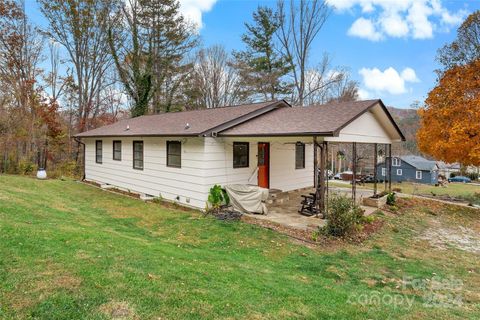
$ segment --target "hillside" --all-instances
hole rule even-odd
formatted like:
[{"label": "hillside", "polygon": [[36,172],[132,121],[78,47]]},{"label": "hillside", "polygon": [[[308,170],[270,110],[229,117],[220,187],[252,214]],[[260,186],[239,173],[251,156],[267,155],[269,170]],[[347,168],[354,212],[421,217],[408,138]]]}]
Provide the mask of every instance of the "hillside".
[{"label": "hillside", "polygon": [[394,150],[399,154],[419,154],[416,141],[416,133],[419,127],[419,122],[420,120],[416,109],[402,109],[389,106],[387,108],[391,114],[394,119],[397,123],[402,131],[406,139],[406,141],[402,143],[397,146],[394,146]]}]

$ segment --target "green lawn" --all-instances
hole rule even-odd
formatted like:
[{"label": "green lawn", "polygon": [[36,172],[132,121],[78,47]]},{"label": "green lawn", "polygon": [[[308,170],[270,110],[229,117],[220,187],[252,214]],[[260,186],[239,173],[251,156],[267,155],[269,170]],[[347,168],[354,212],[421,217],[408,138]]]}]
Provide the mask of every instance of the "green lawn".
[{"label": "green lawn", "polygon": [[[409,194],[426,195],[432,196],[433,195],[448,195],[453,197],[466,198],[468,199],[474,197],[476,193],[478,198],[480,198],[480,184],[451,183],[449,183],[444,187],[425,184],[420,184],[408,182],[404,182],[400,183],[392,183],[392,188],[399,189],[403,193]],[[330,181],[328,185],[338,187],[350,187],[350,185],[343,182],[334,182]],[[358,185],[357,188],[362,188],[373,189],[373,183],[367,183],[362,185]],[[380,183],[378,185],[378,190],[380,191],[384,190],[384,184]]]},{"label": "green lawn", "polygon": [[[54,180],[42,181],[21,177],[0,175],[0,319],[235,319],[453,319],[480,319],[480,276],[479,253],[463,251],[453,246],[435,249],[426,241],[418,238],[428,229],[463,225],[480,233],[479,211],[442,206],[430,209],[419,203],[409,209],[407,201],[402,215],[378,215],[386,222],[381,231],[361,244],[340,244],[309,248],[272,231],[240,222],[224,222],[202,217],[199,213],[171,209],[103,191],[77,182]],[[425,281],[437,277],[460,280],[463,284],[459,293],[462,298],[460,305],[428,306],[428,289],[401,286],[404,277]]]}]

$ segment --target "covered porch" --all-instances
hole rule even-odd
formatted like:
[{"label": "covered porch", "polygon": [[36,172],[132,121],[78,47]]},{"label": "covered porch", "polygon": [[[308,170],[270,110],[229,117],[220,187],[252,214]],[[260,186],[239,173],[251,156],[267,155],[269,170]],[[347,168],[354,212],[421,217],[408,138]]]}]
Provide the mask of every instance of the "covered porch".
[{"label": "covered porch", "polygon": [[[313,147],[311,157],[303,160],[311,162],[309,188],[290,190],[272,190],[271,197],[268,201],[269,213],[264,216],[257,216],[258,219],[264,219],[298,228],[317,228],[325,223],[324,218],[328,218],[328,198],[333,192],[344,193],[357,202],[364,198],[373,196],[382,191],[391,192],[391,173],[392,143],[404,140],[404,136],[381,100],[338,103],[321,106],[286,108],[221,132],[218,135],[234,139],[254,139],[258,141],[268,141],[272,139],[302,137],[302,142]],[[341,146],[350,157],[349,163],[345,167],[351,172],[350,181],[345,187],[329,186],[328,176],[336,171],[335,158]],[[261,144],[259,145],[257,169],[258,186],[273,188],[268,183],[263,185],[264,179],[268,181],[272,163],[270,153],[262,154]],[[360,160],[369,162],[374,187],[372,191],[357,190],[357,181],[366,174],[358,169]],[[303,195],[311,196],[314,200],[314,207],[309,218],[299,213]],[[385,176],[377,177],[377,168],[379,153],[386,164]],[[368,160],[358,155],[358,149],[370,153]],[[367,209],[366,214],[371,213],[375,209]],[[384,181],[380,186],[379,180]]]}]

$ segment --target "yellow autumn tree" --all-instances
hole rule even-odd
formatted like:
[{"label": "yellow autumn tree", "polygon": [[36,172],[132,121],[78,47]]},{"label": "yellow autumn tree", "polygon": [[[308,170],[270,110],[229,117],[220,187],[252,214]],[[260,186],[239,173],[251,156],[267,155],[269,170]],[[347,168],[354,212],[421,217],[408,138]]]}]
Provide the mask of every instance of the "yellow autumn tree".
[{"label": "yellow autumn tree", "polygon": [[449,163],[458,162],[464,165],[480,165],[480,58],[470,63],[453,67],[443,73],[437,85],[429,94],[424,107],[418,111],[421,118],[421,125],[417,135],[418,145],[420,150],[438,159]]}]

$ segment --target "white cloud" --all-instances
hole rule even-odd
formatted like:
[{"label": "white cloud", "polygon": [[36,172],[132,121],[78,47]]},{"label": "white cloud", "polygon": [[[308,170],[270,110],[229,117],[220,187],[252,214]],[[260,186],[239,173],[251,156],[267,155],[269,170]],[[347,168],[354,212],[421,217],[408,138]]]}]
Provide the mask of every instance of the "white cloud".
[{"label": "white cloud", "polygon": [[362,38],[368,39],[372,41],[377,41],[381,39],[381,34],[376,31],[374,26],[371,20],[363,18],[358,18],[352,25],[348,31],[348,34],[352,36],[356,36]]},{"label": "white cloud", "polygon": [[359,100],[367,100],[372,97],[371,96],[369,92],[367,90],[363,89],[359,88],[361,89],[357,89],[359,90],[357,91]]},{"label": "white cloud", "polygon": [[417,77],[415,72],[412,68],[406,67],[401,73],[401,78],[408,82],[420,82],[420,81]]},{"label": "white cloud", "polygon": [[380,24],[383,29],[388,36],[397,37],[403,37],[408,35],[409,29],[408,25],[401,17],[397,12],[391,12],[393,13],[387,14],[380,19]]},{"label": "white cloud", "polygon": [[405,86],[407,82],[411,83],[420,81],[417,77],[415,71],[411,68],[406,68],[400,73],[391,66],[383,71],[377,68],[362,68],[359,72],[363,79],[364,86],[368,89],[377,92],[386,92],[390,94],[395,95],[406,93],[407,91]]},{"label": "white cloud", "polygon": [[415,39],[423,39],[432,38],[435,32],[442,31],[447,31],[461,23],[468,13],[462,9],[455,12],[449,10],[443,6],[440,0],[327,0],[328,4],[340,12],[347,11],[355,15],[355,9],[359,7],[361,10],[361,16],[352,25],[348,31],[349,35],[376,41],[390,37],[411,37]]},{"label": "white cloud", "polygon": [[195,24],[199,30],[203,27],[202,14],[211,10],[214,5],[218,0],[180,0],[180,10],[181,14],[185,17],[185,19]]}]

